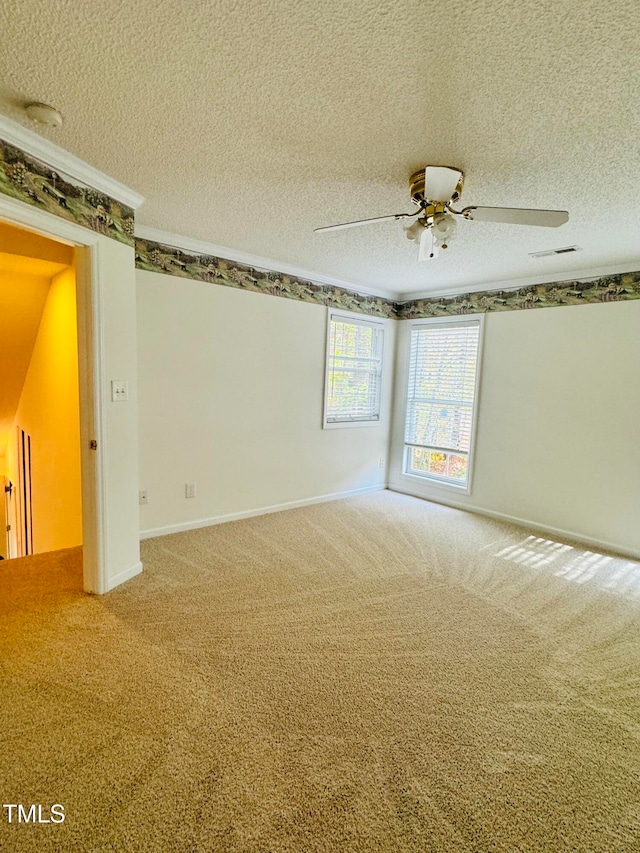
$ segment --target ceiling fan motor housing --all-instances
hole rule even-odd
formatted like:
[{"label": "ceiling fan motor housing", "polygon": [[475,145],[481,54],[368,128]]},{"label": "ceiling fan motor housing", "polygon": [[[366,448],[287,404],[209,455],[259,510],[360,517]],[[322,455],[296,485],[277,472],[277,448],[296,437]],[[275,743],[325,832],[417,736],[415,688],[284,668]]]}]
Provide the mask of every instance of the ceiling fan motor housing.
[{"label": "ceiling fan motor housing", "polygon": [[[438,167],[428,166],[412,174],[410,181],[410,190],[412,202],[421,208],[425,208],[432,205],[444,208],[445,204],[455,203],[460,198],[464,182],[464,173],[460,170],[454,167]],[[425,175],[430,171],[432,176],[437,172],[441,176],[446,176],[447,171],[451,173],[449,180],[455,180],[455,188],[450,196],[446,199],[442,197],[429,198],[430,192],[425,193]],[[432,194],[437,196],[442,194],[436,192]]]}]

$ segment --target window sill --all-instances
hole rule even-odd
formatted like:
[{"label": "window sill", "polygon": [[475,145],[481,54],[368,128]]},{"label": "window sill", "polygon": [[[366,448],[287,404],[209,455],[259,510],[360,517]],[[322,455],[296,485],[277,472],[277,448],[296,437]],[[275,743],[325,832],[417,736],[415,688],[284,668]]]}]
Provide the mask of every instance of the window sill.
[{"label": "window sill", "polygon": [[323,422],[323,429],[350,428],[354,428],[363,427],[367,428],[372,427],[377,427],[381,426],[381,420],[376,420],[374,421],[355,421],[333,422]]},{"label": "window sill", "polygon": [[402,471],[399,475],[401,479],[413,484],[415,486],[419,483],[428,488],[441,488],[447,491],[453,491],[459,494],[471,495],[471,483],[463,485],[417,474],[413,474]]}]

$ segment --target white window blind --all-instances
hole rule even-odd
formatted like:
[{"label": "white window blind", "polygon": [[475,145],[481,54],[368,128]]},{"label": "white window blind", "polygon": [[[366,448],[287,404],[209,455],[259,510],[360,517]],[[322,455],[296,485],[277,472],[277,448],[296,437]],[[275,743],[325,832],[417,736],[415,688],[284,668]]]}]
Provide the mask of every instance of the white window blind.
[{"label": "white window blind", "polygon": [[382,324],[364,319],[353,319],[339,315],[330,315],[328,339],[326,380],[325,425],[374,422],[379,422],[381,390],[384,328]]},{"label": "white window blind", "polygon": [[405,472],[466,486],[468,479],[469,457],[472,439],[480,320],[466,322],[442,323],[413,327],[411,336],[405,441]]}]

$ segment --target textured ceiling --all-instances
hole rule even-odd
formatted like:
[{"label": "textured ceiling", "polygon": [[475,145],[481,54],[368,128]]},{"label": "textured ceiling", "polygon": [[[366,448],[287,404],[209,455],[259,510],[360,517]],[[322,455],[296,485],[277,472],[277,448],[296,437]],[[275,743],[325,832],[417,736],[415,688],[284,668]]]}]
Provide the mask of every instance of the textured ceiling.
[{"label": "textured ceiling", "polygon": [[[0,110],[25,124],[17,105],[32,99],[53,104],[65,115],[65,127],[42,134],[146,196],[137,218],[140,224],[270,258],[355,284],[402,294],[441,292],[522,279],[561,278],[577,268],[601,272],[615,266],[640,267],[640,50],[640,17],[635,0],[466,0],[455,5],[427,0],[315,0],[271,0],[263,2],[172,0],[96,3],[89,0],[5,0],[0,11]],[[449,250],[434,261],[418,264],[416,246],[406,240],[397,222],[314,236],[313,227],[413,209],[408,196],[408,177],[426,163],[455,165],[466,171],[462,203],[569,209],[571,221],[557,230],[462,222]],[[583,247],[580,254],[533,260],[527,253],[572,245]]]}]

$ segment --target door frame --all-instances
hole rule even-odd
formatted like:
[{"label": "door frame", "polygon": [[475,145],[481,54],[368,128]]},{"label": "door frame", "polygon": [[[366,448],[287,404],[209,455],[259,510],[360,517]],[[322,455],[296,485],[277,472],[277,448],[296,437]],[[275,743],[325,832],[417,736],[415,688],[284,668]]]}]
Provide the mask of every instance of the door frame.
[{"label": "door frame", "polygon": [[[104,356],[102,284],[100,242],[103,237],[81,226],[7,196],[0,195],[0,221],[26,229],[74,247],[76,287],[80,425],[83,549],[83,584],[86,592],[101,594],[108,590],[107,580],[105,471],[104,438],[105,432],[103,398],[102,368]],[[89,445],[95,441],[97,445],[95,450]]]},{"label": "door frame", "polygon": [[15,500],[17,487],[5,474],[2,478],[4,489],[4,508],[6,533],[5,538],[6,544],[5,548],[6,552],[6,559],[11,559],[17,556],[17,528],[18,524]]},{"label": "door frame", "polygon": [[18,479],[16,496],[17,500],[17,523],[16,534],[18,556],[27,556],[33,553],[32,487],[31,472],[31,437],[18,424],[15,436],[17,444]]}]

